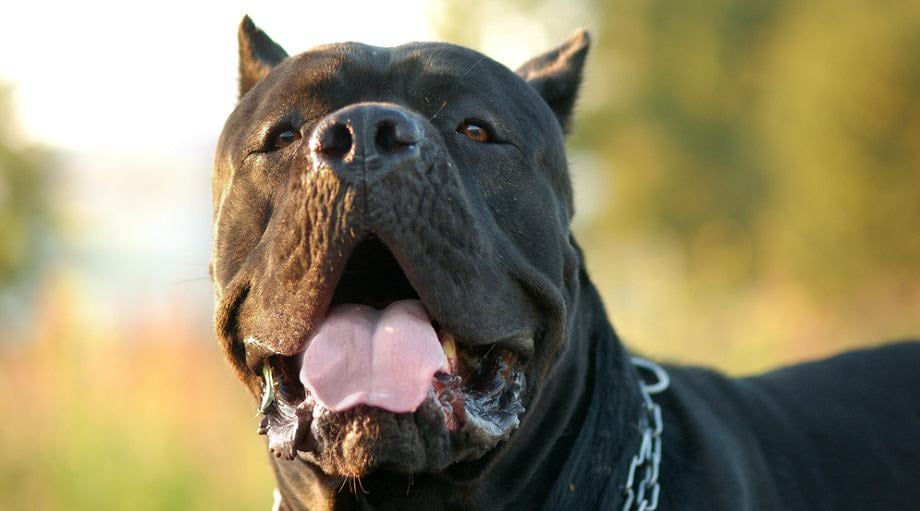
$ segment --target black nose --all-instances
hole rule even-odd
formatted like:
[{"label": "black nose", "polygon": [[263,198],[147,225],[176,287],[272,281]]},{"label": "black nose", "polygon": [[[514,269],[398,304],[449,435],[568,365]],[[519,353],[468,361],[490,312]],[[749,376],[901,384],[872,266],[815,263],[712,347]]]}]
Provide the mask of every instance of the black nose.
[{"label": "black nose", "polygon": [[371,173],[382,174],[405,166],[418,160],[418,144],[422,136],[421,124],[414,114],[397,105],[384,103],[359,103],[336,111],[320,121],[311,136],[310,147],[315,161],[325,164],[344,177],[354,179],[363,174],[369,178]]}]

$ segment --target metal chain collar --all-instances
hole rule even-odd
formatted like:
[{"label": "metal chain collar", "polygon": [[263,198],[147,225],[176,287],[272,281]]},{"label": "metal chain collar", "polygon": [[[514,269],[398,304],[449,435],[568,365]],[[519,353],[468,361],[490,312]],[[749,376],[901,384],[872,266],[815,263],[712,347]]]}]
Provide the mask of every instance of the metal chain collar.
[{"label": "metal chain collar", "polygon": [[[634,356],[631,361],[640,373],[639,385],[643,401],[639,422],[642,433],[642,439],[638,453],[632,458],[623,492],[625,499],[622,511],[655,511],[658,506],[660,490],[659,471],[662,453],[662,433],[664,425],[660,406],[653,401],[651,396],[662,392],[668,388],[670,381],[668,374],[662,367],[650,361]],[[658,379],[653,383],[646,383],[641,376],[642,369],[652,373]],[[637,473],[640,468],[645,469],[641,480],[637,479]]]}]

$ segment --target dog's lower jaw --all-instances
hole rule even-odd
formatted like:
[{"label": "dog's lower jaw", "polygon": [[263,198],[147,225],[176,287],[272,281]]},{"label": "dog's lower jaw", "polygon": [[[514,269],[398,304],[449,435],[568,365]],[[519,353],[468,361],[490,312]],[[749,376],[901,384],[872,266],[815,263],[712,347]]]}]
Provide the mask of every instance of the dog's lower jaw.
[{"label": "dog's lower jaw", "polygon": [[[510,442],[499,445],[494,453],[479,461],[454,465],[442,473],[409,475],[380,472],[353,479],[328,476],[312,464],[300,459],[289,461],[271,458],[283,502],[282,509],[297,510],[394,509],[470,510],[485,509],[540,509],[557,481],[573,443],[584,424],[587,405],[599,376],[594,369],[600,362],[594,358],[599,355],[610,358],[605,364],[628,365],[628,357],[624,348],[610,334],[612,330],[602,313],[603,305],[585,273],[581,272],[578,306],[570,310],[579,311],[569,319],[569,339],[557,362],[524,417],[520,429],[513,434]],[[610,435],[628,438],[629,431],[611,424]],[[598,343],[605,343],[605,349],[597,350]]]}]

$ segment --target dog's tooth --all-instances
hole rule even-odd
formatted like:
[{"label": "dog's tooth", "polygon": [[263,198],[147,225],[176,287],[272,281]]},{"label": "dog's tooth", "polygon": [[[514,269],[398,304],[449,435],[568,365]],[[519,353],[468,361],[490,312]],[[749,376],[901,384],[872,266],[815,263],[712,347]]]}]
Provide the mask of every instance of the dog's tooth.
[{"label": "dog's tooth", "polygon": [[456,359],[456,343],[455,339],[451,333],[445,332],[442,336],[442,348],[447,358],[452,359]]},{"label": "dog's tooth", "polygon": [[275,391],[272,370],[269,361],[266,359],[263,363],[263,388],[262,397],[258,413],[264,415],[269,406],[275,401]]},{"label": "dog's tooth", "polygon": [[456,348],[456,342],[452,334],[444,332],[442,336],[442,341],[441,345],[445,356],[445,364],[443,368],[447,373],[453,373],[452,369],[456,366],[457,351]]}]

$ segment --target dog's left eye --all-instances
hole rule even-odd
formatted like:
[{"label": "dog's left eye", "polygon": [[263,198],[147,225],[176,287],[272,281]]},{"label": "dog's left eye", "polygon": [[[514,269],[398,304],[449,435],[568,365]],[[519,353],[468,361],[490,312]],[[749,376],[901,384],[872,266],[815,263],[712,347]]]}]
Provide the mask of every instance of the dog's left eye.
[{"label": "dog's left eye", "polygon": [[485,124],[474,121],[465,121],[458,126],[456,131],[464,135],[469,139],[476,142],[487,143],[492,141],[489,128]]},{"label": "dog's left eye", "polygon": [[287,129],[277,134],[274,138],[272,144],[272,149],[280,149],[288,146],[302,137],[298,131],[291,129]]}]

